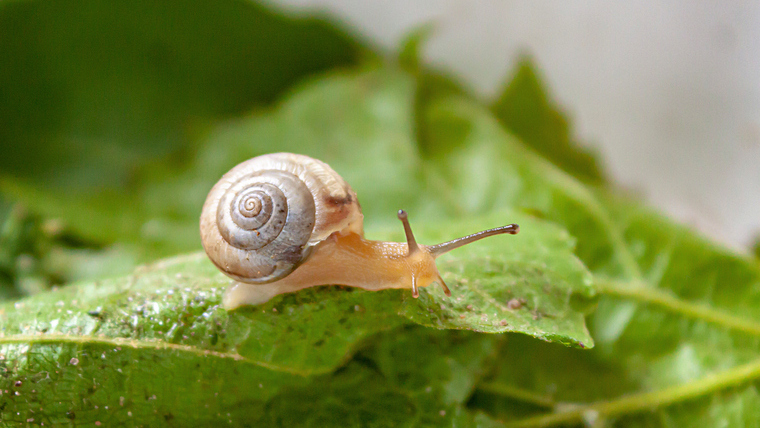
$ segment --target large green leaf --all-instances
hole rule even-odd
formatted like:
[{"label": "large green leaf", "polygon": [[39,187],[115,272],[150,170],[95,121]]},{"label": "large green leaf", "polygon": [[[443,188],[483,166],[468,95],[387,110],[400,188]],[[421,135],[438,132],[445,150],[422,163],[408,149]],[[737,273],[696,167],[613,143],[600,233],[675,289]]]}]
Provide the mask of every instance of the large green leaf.
[{"label": "large green leaf", "polygon": [[2,251],[11,258],[0,257],[4,296],[22,295],[54,285],[83,278],[122,275],[132,271],[134,264],[198,248],[197,233],[189,233],[206,189],[198,189],[181,208],[161,204],[179,199],[164,183],[182,174],[182,186],[192,185],[187,169],[198,149],[197,143],[215,122],[273,102],[303,78],[332,68],[352,65],[373,54],[323,19],[286,16],[251,2],[231,1],[164,4],[142,1],[127,4],[94,0],[81,1],[9,1],[0,4],[0,143],[0,192],[4,201],[21,202],[39,225],[55,224],[56,236],[41,235],[34,254]]},{"label": "large green leaf", "polygon": [[471,395],[476,383],[497,354],[498,336],[477,334],[466,332],[433,331],[423,328],[415,327],[387,331],[375,339],[375,345],[359,354],[358,359],[366,359],[372,362],[388,384],[410,396],[418,409],[418,416],[413,426],[469,426],[473,425],[468,414],[462,411],[462,407]]},{"label": "large green leaf", "polygon": [[[540,244],[542,232],[534,232],[537,238],[508,242],[491,239],[457,251],[448,263],[441,263],[442,275],[463,278],[461,271],[473,274],[469,279],[452,282],[457,296],[452,298],[451,306],[468,312],[468,317],[453,316],[452,309],[441,308],[442,301],[428,297],[441,292],[424,290],[420,299],[403,299],[401,290],[377,292],[323,287],[277,297],[262,307],[245,308],[231,313],[219,306],[223,290],[230,283],[202,254],[172,259],[140,269],[133,276],[80,284],[44,293],[2,307],[3,341],[33,341],[40,332],[52,340],[86,342],[95,332],[100,338],[160,340],[224,353],[234,349],[246,358],[262,364],[275,365],[283,371],[309,373],[331,370],[345,358],[351,345],[368,333],[383,330],[405,322],[400,313],[426,324],[427,314],[441,321],[436,326],[486,331],[518,331],[569,343],[591,344],[581,316],[569,303],[574,291],[578,294],[589,293],[583,282],[588,275],[561,243],[546,238],[548,245]],[[489,301],[498,302],[515,296],[525,296],[524,308],[508,307],[494,318],[491,311],[500,311],[482,304],[471,306],[486,294],[472,285],[482,276],[493,281],[502,281],[506,295],[494,295]],[[504,270],[489,266],[478,271],[485,257],[499,261],[498,247],[504,252],[504,260],[511,260],[516,254],[527,253],[536,256],[530,260],[518,259]],[[566,284],[567,290],[558,287],[547,296],[540,296],[544,290],[551,290],[549,282],[561,278],[560,272],[570,277],[577,276],[582,288],[573,290],[573,283]],[[525,227],[543,232],[544,236],[563,233],[550,225],[523,217]],[[548,312],[540,318],[534,315],[542,310]]]},{"label": "large green leaf", "polygon": [[[412,116],[414,85],[412,79],[400,73],[388,71],[364,74],[358,79],[336,77],[305,85],[296,95],[283,101],[273,114],[265,114],[226,123],[201,141],[195,157],[182,170],[160,164],[144,175],[145,182],[137,192],[109,191],[86,197],[62,193],[28,184],[9,177],[0,177],[0,189],[46,216],[61,219],[66,226],[79,235],[96,242],[120,241],[136,247],[145,261],[161,256],[200,248],[198,217],[207,193],[216,181],[233,166],[251,157],[275,151],[292,151],[311,155],[327,162],[342,175],[359,193],[368,223],[384,219],[395,221],[395,211],[401,207],[413,209],[419,196],[418,159],[414,151]],[[363,141],[363,151],[354,148],[357,141]]]},{"label": "large green leaf", "polygon": [[451,333],[416,327],[391,330],[373,338],[374,345],[362,351],[354,361],[333,375],[320,376],[308,385],[288,389],[272,399],[254,425],[263,426],[344,426],[475,427],[498,427],[502,425],[480,414],[474,415],[464,408],[464,403],[482,372],[486,361],[492,359],[495,349],[495,337],[470,333]]},{"label": "large green leaf", "polygon": [[[62,1],[3,2],[0,6],[0,142],[0,190],[11,200],[20,201],[45,219],[62,219],[62,228],[95,247],[120,242],[120,246],[108,252],[126,262],[127,273],[133,260],[144,261],[197,248],[197,235],[183,228],[190,215],[196,216],[197,205],[192,210],[156,209],[147,199],[146,193],[167,202],[178,198],[155,194],[154,186],[185,172],[197,149],[196,143],[216,121],[274,101],[304,77],[332,68],[355,64],[370,52],[320,18],[291,18],[249,1],[198,1],[185,4],[162,4],[146,1],[125,3],[90,0],[82,2]],[[53,269],[65,268],[47,275],[73,281],[84,271],[103,274],[80,250],[71,255],[65,247],[52,260]],[[124,267],[108,262],[111,275],[124,273]],[[200,188],[191,202],[196,204],[206,190]],[[83,261],[88,269],[66,269]]]},{"label": "large green leaf", "polygon": [[[248,406],[268,400],[283,385],[295,385],[305,382],[300,376],[331,372],[348,359],[354,351],[369,335],[409,323],[401,314],[411,314],[412,321],[427,313],[439,320],[438,326],[488,331],[518,331],[571,344],[592,344],[581,315],[567,304],[572,291],[559,288],[543,297],[552,278],[560,280],[559,270],[566,269],[581,282],[587,273],[562,244],[545,239],[555,247],[543,246],[540,239],[499,243],[501,248],[516,247],[515,251],[506,251],[506,261],[521,249],[537,258],[523,263],[517,262],[503,270],[496,264],[485,270],[476,270],[496,246],[471,245],[469,251],[459,251],[453,263],[442,263],[442,272],[447,277],[459,270],[472,275],[468,281],[457,280],[451,306],[468,312],[469,317],[455,317],[456,324],[451,325],[452,312],[431,298],[403,299],[401,290],[374,292],[323,287],[277,297],[265,305],[229,312],[220,306],[221,294],[230,282],[201,254],[171,259],[143,268],[130,277],[79,284],[40,294],[0,307],[0,353],[6,357],[0,389],[17,391],[15,385],[28,386],[18,393],[31,394],[31,398],[9,400],[1,413],[31,417],[34,406],[42,406],[51,421],[62,420],[68,412],[85,413],[94,421],[107,418],[106,406],[115,406],[114,397],[125,397],[125,409],[141,420],[152,421],[156,414],[176,413],[206,405],[211,409],[196,418],[181,416],[200,423],[229,412],[236,400],[251,401]],[[437,393],[446,393],[427,404],[420,396],[416,405],[433,406],[443,402],[452,413],[461,405],[474,383],[479,359],[491,353],[463,346],[463,365]],[[482,304],[465,309],[464,304],[485,297],[470,284],[478,284],[479,276],[512,287],[509,296],[496,294],[488,300],[497,301],[523,293],[528,298],[525,309],[507,308],[494,319],[491,312],[499,310]],[[266,392],[254,389],[236,398],[212,398],[208,389],[212,378],[215,391],[235,391],[246,384],[265,385]],[[182,377],[173,388],[186,391],[180,407],[171,407],[178,397],[155,379]],[[524,217],[524,228],[562,236],[562,232],[549,225]],[[430,365],[424,360],[435,356],[435,344],[430,349],[411,355],[406,364]],[[382,355],[391,351],[380,347],[380,362],[389,370],[401,370],[401,366],[392,367]],[[40,372],[58,371],[53,378],[40,378]],[[538,320],[532,314],[538,310],[550,312]],[[125,420],[118,416],[108,416],[111,423]],[[474,338],[488,347],[488,338]],[[62,392],[57,386],[64,382],[69,386]],[[162,396],[162,400],[150,401],[152,396]],[[439,341],[451,340],[446,336],[439,335]],[[240,421],[240,415],[226,417]],[[92,392],[102,387],[102,394]]]},{"label": "large green leaf", "polygon": [[[504,131],[486,109],[466,98],[447,95],[429,105],[427,115],[432,136],[449,149],[431,153],[431,163],[455,210],[477,212],[505,206],[521,208],[563,225],[578,239],[577,255],[591,268],[602,296],[592,321],[593,335],[600,346],[592,352],[563,358],[564,364],[546,356],[552,348],[518,343],[515,349],[524,358],[504,358],[495,384],[489,384],[475,402],[500,414],[516,426],[541,426],[571,423],[590,423],[610,417],[625,425],[684,426],[726,420],[760,422],[755,411],[747,410],[754,403],[760,370],[758,355],[760,336],[760,267],[755,260],[722,248],[634,202],[586,186],[548,164]],[[509,397],[494,404],[490,393]],[[652,415],[637,415],[652,409],[660,409]],[[520,421],[514,419],[528,414],[534,417]],[[522,401],[536,407],[514,406]],[[480,192],[471,191],[479,183]]]},{"label": "large green leaf", "polygon": [[354,361],[334,374],[318,377],[308,385],[287,389],[272,399],[254,425],[265,426],[380,426],[399,427],[499,427],[504,426],[480,413],[474,414],[465,409],[464,403],[485,366],[485,362],[494,356],[496,337],[469,333],[449,333],[416,327],[395,329],[374,337],[374,345],[360,353]]},{"label": "large green leaf", "polygon": [[[447,298],[438,287],[420,296],[421,305],[411,304],[404,308],[405,315],[416,322],[433,327],[467,329],[485,332],[522,332],[545,340],[561,342],[571,346],[592,347],[593,341],[586,330],[581,305],[594,295],[590,276],[583,266],[572,254],[574,240],[565,232],[549,224],[507,211],[501,211],[484,218],[460,220],[437,229],[439,233],[428,232],[429,228],[420,228],[423,237],[432,236],[426,241],[439,241],[477,229],[502,223],[508,218],[521,224],[521,233],[513,237],[494,238],[462,248],[440,260],[438,264],[444,279],[455,290],[453,298]],[[404,296],[407,301],[414,301],[408,294]],[[573,305],[575,299],[579,305]]]},{"label": "large green leaf", "polygon": [[188,153],[188,135],[200,131],[210,121],[272,101],[295,82],[315,72],[356,63],[364,48],[321,20],[289,18],[248,1],[197,1],[190,3],[75,1],[5,1],[0,7],[0,84],[0,143],[3,148],[0,171],[80,195],[104,188],[138,187],[143,164],[161,158],[176,162]]}]

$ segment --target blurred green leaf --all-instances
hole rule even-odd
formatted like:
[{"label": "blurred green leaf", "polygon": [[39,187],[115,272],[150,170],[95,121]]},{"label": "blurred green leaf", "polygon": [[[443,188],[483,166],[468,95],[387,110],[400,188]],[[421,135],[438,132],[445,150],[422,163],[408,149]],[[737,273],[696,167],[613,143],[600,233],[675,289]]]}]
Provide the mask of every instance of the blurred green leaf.
[{"label": "blurred green leaf", "polygon": [[523,57],[517,65],[515,72],[492,108],[495,115],[506,127],[526,144],[559,167],[575,177],[590,183],[601,183],[604,179],[603,173],[595,156],[572,138],[570,123],[565,115],[550,99],[544,84],[539,77],[537,69],[529,57]]},{"label": "blurred green leaf", "polygon": [[316,18],[296,19],[278,14],[250,1],[143,2],[61,1],[4,2],[0,7],[0,83],[0,142],[4,151],[0,161],[1,173],[66,193],[67,198],[84,198],[105,190],[118,190],[120,206],[128,204],[141,186],[143,165],[158,160],[178,164],[192,154],[191,138],[214,121],[271,102],[302,78],[330,68],[352,65],[369,52],[339,30]]},{"label": "blurred green leaf", "polygon": [[46,253],[50,246],[54,245],[54,238],[49,227],[45,227],[40,217],[27,211],[22,207],[18,205],[5,211],[0,228],[0,301],[18,297],[46,290],[55,279],[50,277],[48,272],[41,266]]},{"label": "blurred green leaf", "polygon": [[[600,421],[608,417],[625,424],[669,426],[661,421],[674,421],[674,427],[704,422],[700,409],[709,406],[710,420],[719,425],[720,415],[730,420],[760,421],[754,413],[740,410],[751,402],[760,375],[759,342],[760,330],[760,267],[754,260],[722,248],[636,203],[603,190],[590,188],[551,166],[507,134],[485,108],[466,98],[447,95],[431,103],[427,114],[433,139],[452,149],[430,154],[440,193],[450,191],[451,210],[465,214],[492,210],[503,206],[516,207],[562,225],[578,240],[576,255],[596,274],[595,283],[602,296],[591,323],[598,348],[579,357],[582,361],[565,358],[568,381],[556,373],[558,362],[546,359],[546,349],[534,351],[518,344],[519,352],[528,354],[524,359],[505,359],[498,369],[500,380],[485,389],[505,395],[509,400],[493,404],[490,398],[480,395],[484,408],[497,410],[515,426],[541,426]],[[528,402],[533,418],[518,421],[515,417],[526,414],[525,406],[510,406],[508,402]],[[609,378],[618,377],[617,385],[608,386]],[[660,409],[655,414],[638,415],[655,408]],[[595,371],[596,377],[583,376]]]},{"label": "blurred green leaf", "polygon": [[433,404],[463,404],[469,397],[476,384],[485,373],[486,363],[493,359],[498,349],[499,336],[477,334],[470,332],[451,332],[415,327],[408,327],[382,333],[376,340],[376,345],[361,353],[359,357],[365,357],[373,361],[387,382],[405,391],[421,402],[429,401]]},{"label": "blurred green leaf", "polygon": [[[182,168],[158,164],[144,174],[140,190],[132,194],[113,190],[86,197],[77,197],[24,183],[10,177],[0,177],[0,190],[48,217],[59,218],[69,227],[85,238],[97,242],[123,242],[137,247],[142,261],[199,248],[198,217],[207,193],[216,181],[233,166],[249,158],[274,151],[292,151],[307,154],[326,161],[360,192],[364,213],[370,220],[374,216],[387,218],[401,206],[412,209],[418,194],[418,159],[414,152],[411,115],[414,85],[409,77],[397,72],[371,72],[355,80],[338,76],[302,86],[297,96],[286,98],[273,114],[262,114],[226,123],[201,141],[196,155]],[[356,141],[363,141],[363,151],[355,150]],[[378,178],[384,178],[384,186],[376,186]]]},{"label": "blurred green leaf", "polygon": [[[35,245],[44,249],[34,256],[35,275],[22,278],[19,270],[7,268],[16,263],[16,257],[2,261],[2,288],[18,295],[65,281],[126,274],[138,263],[198,248],[197,232],[190,230],[200,205],[177,211],[172,207],[156,209],[145,199],[175,200],[154,187],[186,171],[198,148],[197,143],[214,123],[273,102],[300,80],[328,69],[352,65],[374,54],[323,19],[289,17],[249,1],[173,3],[136,2],[127,4],[89,0],[82,2],[59,0],[0,3],[0,141],[0,191],[5,201],[20,202],[43,223],[58,222],[62,229],[87,245],[42,241]],[[201,188],[187,203],[199,204],[206,189]],[[106,247],[105,256],[93,251]]]},{"label": "blurred green leaf", "polygon": [[87,242],[63,227],[60,221],[53,219],[47,219],[27,209],[22,204],[18,204],[9,211],[0,225],[0,301],[24,296],[47,290],[52,286],[76,280],[128,274],[134,268],[137,258],[133,251],[120,245],[115,245],[107,248]]},{"label": "blurred green leaf", "polygon": [[464,408],[464,403],[486,361],[495,351],[493,336],[458,333],[437,332],[417,327],[391,330],[374,338],[375,345],[364,351],[350,364],[333,375],[321,377],[310,384],[299,389],[292,389],[274,398],[265,410],[264,416],[255,423],[261,426],[344,426],[477,427],[498,427],[503,426],[481,414],[473,415]]},{"label": "blurred green leaf", "polygon": [[441,141],[433,141],[429,134],[428,123],[425,119],[425,110],[432,99],[439,98],[445,94],[458,95],[466,95],[467,91],[456,80],[440,70],[434,69],[423,64],[420,51],[429,38],[436,32],[436,25],[429,23],[419,27],[408,34],[401,44],[398,59],[400,67],[413,76],[416,82],[416,88],[414,102],[414,123],[415,139],[420,151],[423,155],[431,151],[440,151],[444,148],[440,146]]}]

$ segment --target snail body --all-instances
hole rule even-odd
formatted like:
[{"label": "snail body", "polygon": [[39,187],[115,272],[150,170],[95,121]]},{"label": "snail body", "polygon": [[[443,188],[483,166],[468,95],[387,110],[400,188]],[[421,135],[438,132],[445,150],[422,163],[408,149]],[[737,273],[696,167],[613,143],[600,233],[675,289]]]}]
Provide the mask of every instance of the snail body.
[{"label": "snail body", "polygon": [[356,194],[346,182],[324,162],[302,155],[286,153],[275,153],[250,159],[233,168],[212,188],[203,207],[200,224],[203,247],[212,262],[224,273],[237,281],[225,294],[224,304],[229,309],[245,305],[262,304],[277,295],[319,285],[343,285],[372,290],[395,288],[411,288],[414,297],[418,297],[418,289],[437,282],[450,294],[435,265],[435,258],[453,249],[487,236],[505,233],[516,234],[520,228],[514,224],[484,231],[445,243],[432,246],[417,245],[405,212],[400,210],[397,215],[403,223],[407,239],[406,243],[366,240],[363,235],[363,218]]}]

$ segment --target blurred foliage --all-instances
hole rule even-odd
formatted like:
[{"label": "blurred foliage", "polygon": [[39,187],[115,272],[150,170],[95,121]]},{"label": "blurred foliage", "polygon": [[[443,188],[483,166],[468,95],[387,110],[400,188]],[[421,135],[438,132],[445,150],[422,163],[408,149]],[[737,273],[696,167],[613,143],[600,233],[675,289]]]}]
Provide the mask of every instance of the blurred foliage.
[{"label": "blurred foliage", "polygon": [[504,125],[527,145],[574,177],[593,184],[601,183],[604,179],[603,173],[595,156],[590,153],[590,149],[584,148],[572,137],[570,125],[566,115],[550,100],[544,85],[540,79],[534,65],[529,57],[523,57],[517,65],[514,74],[496,102],[492,106],[495,115]]},{"label": "blurred foliage", "polygon": [[[45,218],[64,219],[64,225],[92,245],[107,246],[119,242],[121,257],[144,262],[163,256],[198,248],[197,234],[177,225],[197,217],[197,206],[174,208],[160,206],[166,199],[151,187],[187,170],[202,138],[218,121],[271,103],[302,79],[321,71],[353,65],[372,52],[322,20],[289,18],[247,1],[149,2],[123,3],[88,0],[83,2],[65,1],[37,1],[5,2],[0,7],[0,116],[0,189],[10,201],[18,200]],[[169,239],[160,236],[168,227],[177,229]],[[189,203],[196,204],[204,190],[194,189],[198,196]],[[126,273],[122,268],[110,274]]]},{"label": "blurred foliage", "polygon": [[[446,74],[423,65],[418,55],[431,26],[410,34],[396,61],[386,59],[323,19],[288,16],[245,1],[136,2],[10,1],[0,4],[0,299],[8,300],[0,309],[0,425],[105,426],[539,426],[760,426],[760,266],[755,259],[730,252],[626,198],[605,181],[597,159],[577,145],[567,118],[550,98],[533,63],[523,58],[498,100],[487,106]],[[399,290],[372,292],[325,286],[277,297],[265,305],[228,312],[218,304],[228,282],[201,253],[160,260],[166,256],[200,249],[197,218],[207,191],[224,172],[244,159],[272,151],[297,151],[325,160],[350,182],[360,197],[370,238],[404,239],[394,211],[405,207],[422,242],[430,243],[515,220],[523,226],[519,236],[488,239],[443,257],[438,265],[455,295],[447,299],[437,286],[424,290],[418,300]]]},{"label": "blurred foliage", "polygon": [[132,189],[140,185],[140,168],[158,159],[181,165],[190,146],[191,137],[217,119],[240,114],[262,104],[269,103],[303,77],[329,68],[353,65],[365,50],[345,35],[318,19],[297,20],[281,16],[251,2],[198,0],[190,2],[119,2],[58,0],[5,2],[0,6],[0,97],[3,101],[3,113],[0,117],[0,141],[5,142],[0,168],[5,173],[64,191],[91,192],[107,188]]}]

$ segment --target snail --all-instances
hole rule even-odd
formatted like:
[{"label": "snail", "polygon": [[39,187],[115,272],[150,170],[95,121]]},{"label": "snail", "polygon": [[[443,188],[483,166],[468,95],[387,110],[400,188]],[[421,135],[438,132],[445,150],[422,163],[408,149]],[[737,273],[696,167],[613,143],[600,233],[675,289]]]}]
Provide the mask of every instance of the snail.
[{"label": "snail", "polygon": [[435,258],[461,246],[492,235],[518,233],[519,227],[513,224],[483,231],[451,241],[431,246],[421,245],[416,242],[405,211],[397,211],[406,235],[406,243],[366,240],[363,235],[363,216],[356,194],[346,182],[324,162],[302,155],[287,153],[276,153],[255,157],[236,166],[222,177],[209,193],[202,209],[200,228],[203,247],[210,259],[222,272],[236,281],[224,296],[224,304],[228,309],[264,303],[277,295],[319,285],[342,285],[372,290],[410,288],[414,298],[419,297],[419,288],[438,282],[447,296],[452,295],[435,266]]}]

